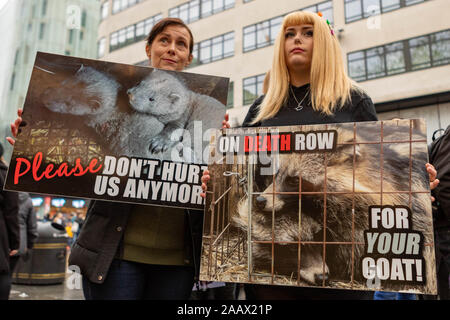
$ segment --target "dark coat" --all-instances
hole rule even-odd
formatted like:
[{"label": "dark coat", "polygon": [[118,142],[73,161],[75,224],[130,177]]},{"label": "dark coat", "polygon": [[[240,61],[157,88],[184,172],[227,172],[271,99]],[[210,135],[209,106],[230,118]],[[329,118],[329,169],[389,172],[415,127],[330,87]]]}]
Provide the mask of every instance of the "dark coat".
[{"label": "dark coat", "polygon": [[[92,283],[103,283],[107,275],[110,266],[114,258],[120,258],[121,254],[120,249],[127,224],[133,205],[124,203],[100,201],[91,201],[88,210],[84,224],[78,237],[72,248],[69,260],[69,265],[75,265],[79,267],[82,274],[88,278]],[[195,268],[196,276],[198,276],[200,264],[200,255],[202,234],[203,218],[203,212],[196,210],[185,210],[186,225],[189,226],[186,233],[185,246],[185,259],[192,261]]]},{"label": "dark coat", "polygon": [[24,192],[18,192],[19,206],[19,215],[20,237],[21,243],[20,248],[20,252],[22,255],[25,251],[25,248],[31,249],[36,240],[38,236],[37,227],[36,214],[34,210],[31,198],[29,194]]},{"label": "dark coat", "polygon": [[19,249],[20,239],[18,216],[18,196],[16,192],[11,192],[3,190],[4,183],[6,178],[7,171],[7,167],[0,159],[0,273],[9,273],[10,269],[9,256],[9,251]]}]

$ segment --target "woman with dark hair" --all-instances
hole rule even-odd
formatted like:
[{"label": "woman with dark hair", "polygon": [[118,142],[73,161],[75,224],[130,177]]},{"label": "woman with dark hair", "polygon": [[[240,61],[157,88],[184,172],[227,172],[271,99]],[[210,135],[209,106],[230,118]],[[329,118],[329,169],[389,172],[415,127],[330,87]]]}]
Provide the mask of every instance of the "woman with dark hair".
[{"label": "woman with dark hair", "polygon": [[[69,260],[69,265],[75,265],[79,267],[83,276],[83,291],[86,299],[188,299],[192,290],[195,275],[198,274],[199,266],[203,211],[198,211],[100,201],[91,201],[83,227],[73,247]],[[147,38],[146,51],[151,67],[168,70],[181,71],[191,63],[194,40],[191,31],[182,20],[175,18],[165,18],[154,25]],[[15,137],[21,121],[19,110],[19,118],[10,126]],[[14,143],[13,138],[8,138],[9,143]]]}]

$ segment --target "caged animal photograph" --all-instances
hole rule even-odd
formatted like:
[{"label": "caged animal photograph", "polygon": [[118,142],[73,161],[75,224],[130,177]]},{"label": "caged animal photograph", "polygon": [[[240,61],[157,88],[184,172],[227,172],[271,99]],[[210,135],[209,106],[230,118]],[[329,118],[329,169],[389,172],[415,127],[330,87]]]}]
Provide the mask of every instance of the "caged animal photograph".
[{"label": "caged animal photograph", "polygon": [[[203,152],[209,142],[208,131],[219,127],[224,116],[228,85],[228,79],[224,78],[155,69],[151,68],[62,56],[39,52],[37,55],[24,108],[25,131],[18,138],[17,153],[24,154],[21,144],[31,136],[40,137],[41,147],[45,146],[52,161],[61,160],[61,156],[53,157],[49,146],[59,147],[68,139],[77,139],[90,146],[91,154],[96,156],[101,160],[104,154],[122,156],[200,163],[206,163]],[[73,148],[69,151],[58,153],[69,155],[69,160],[79,156],[87,163],[89,151]],[[55,145],[45,137],[53,136],[57,140]],[[47,132],[57,127],[66,131]]]},{"label": "caged animal photograph", "polygon": [[[279,127],[279,132],[300,132],[337,130],[337,146],[332,152],[298,152],[274,154],[270,165],[248,160],[250,155],[234,155],[234,162],[218,157],[209,166],[212,184],[212,192],[207,198],[206,204],[201,276],[203,280],[228,281],[267,284],[366,290],[370,289],[362,270],[362,259],[365,255],[366,243],[364,231],[369,229],[368,207],[381,205],[406,206],[411,210],[411,230],[419,232],[423,235],[421,253],[425,262],[424,273],[426,281],[420,284],[385,280],[376,289],[430,293],[435,291],[435,265],[430,193],[425,164],[428,160],[425,124],[423,120],[395,120],[391,121],[290,127]],[[224,188],[214,184],[225,184]],[[229,213],[223,212],[225,206]]]}]

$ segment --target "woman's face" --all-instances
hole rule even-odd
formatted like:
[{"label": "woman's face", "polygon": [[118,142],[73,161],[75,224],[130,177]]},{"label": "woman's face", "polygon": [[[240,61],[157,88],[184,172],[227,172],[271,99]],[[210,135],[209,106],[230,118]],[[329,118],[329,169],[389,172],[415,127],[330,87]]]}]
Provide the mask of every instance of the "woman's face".
[{"label": "woman's face", "polygon": [[284,34],[285,38],[284,52],[286,64],[290,72],[297,71],[305,70],[309,70],[311,67],[313,48],[313,25],[307,24],[302,24],[304,25],[291,26],[287,28]]},{"label": "woman's face", "polygon": [[162,32],[157,35],[150,46],[147,43],[146,50],[147,55],[151,62],[151,67],[168,70],[181,71],[191,63],[193,57],[190,53],[189,47],[190,39],[190,35],[188,31],[185,27],[178,25],[168,25]]}]

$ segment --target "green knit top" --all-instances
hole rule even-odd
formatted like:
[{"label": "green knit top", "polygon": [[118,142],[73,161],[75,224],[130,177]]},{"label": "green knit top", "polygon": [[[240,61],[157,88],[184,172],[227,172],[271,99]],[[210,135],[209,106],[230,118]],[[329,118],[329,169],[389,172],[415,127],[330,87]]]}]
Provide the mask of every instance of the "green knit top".
[{"label": "green knit top", "polygon": [[189,261],[185,257],[185,220],[184,209],[139,205],[135,205],[130,215],[128,223],[125,231],[123,245],[123,260],[148,264],[169,265],[189,265]]}]

